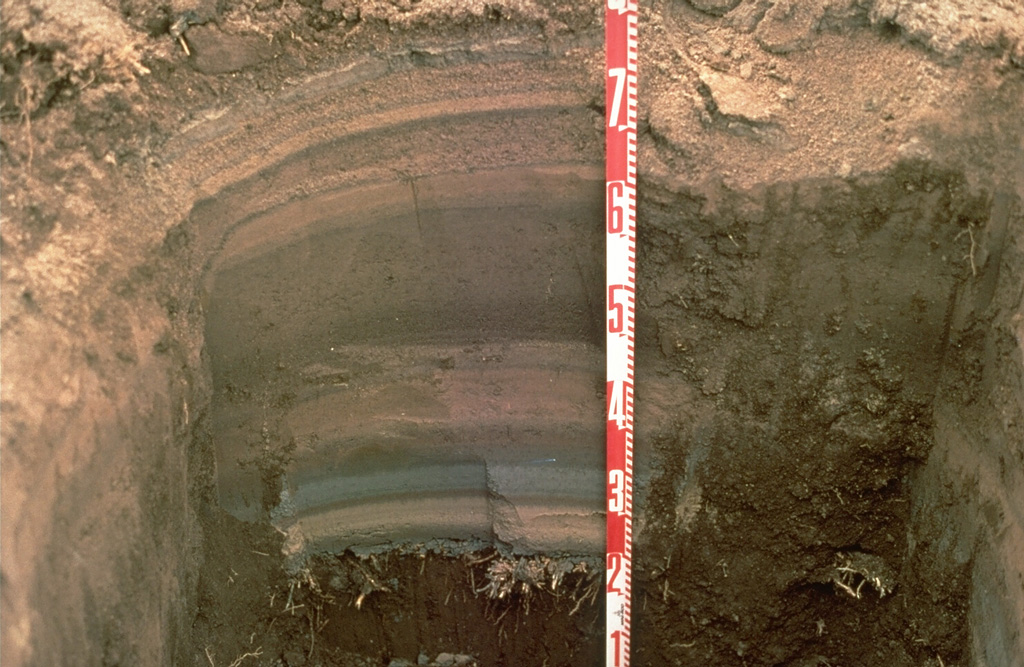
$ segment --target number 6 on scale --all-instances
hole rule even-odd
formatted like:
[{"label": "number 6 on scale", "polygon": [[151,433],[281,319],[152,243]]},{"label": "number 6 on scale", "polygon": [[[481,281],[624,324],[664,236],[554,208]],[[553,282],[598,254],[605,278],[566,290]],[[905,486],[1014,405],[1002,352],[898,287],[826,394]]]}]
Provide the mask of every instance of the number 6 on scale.
[{"label": "number 6 on scale", "polygon": [[622,234],[624,231],[625,209],[626,202],[625,189],[625,183],[622,181],[609,181],[607,185],[606,201],[607,207],[606,215],[607,223],[607,232],[611,234]]}]

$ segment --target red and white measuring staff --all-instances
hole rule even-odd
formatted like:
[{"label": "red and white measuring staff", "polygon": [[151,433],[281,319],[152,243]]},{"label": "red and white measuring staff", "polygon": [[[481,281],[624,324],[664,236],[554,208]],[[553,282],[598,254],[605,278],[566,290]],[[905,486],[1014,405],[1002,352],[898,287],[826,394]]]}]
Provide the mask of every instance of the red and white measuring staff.
[{"label": "red and white measuring staff", "polygon": [[630,660],[632,505],[633,475],[633,422],[635,314],[637,56],[637,0],[606,0],[606,169],[607,417],[606,667],[628,667]]}]

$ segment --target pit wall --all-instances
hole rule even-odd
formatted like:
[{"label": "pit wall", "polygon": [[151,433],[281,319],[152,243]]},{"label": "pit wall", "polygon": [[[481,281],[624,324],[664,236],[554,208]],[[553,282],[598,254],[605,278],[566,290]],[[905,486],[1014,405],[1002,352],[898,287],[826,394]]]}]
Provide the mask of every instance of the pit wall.
[{"label": "pit wall", "polygon": [[[730,664],[737,652],[760,665],[800,661],[817,653],[861,665],[880,660],[912,665],[941,656],[947,664],[969,660],[964,614],[971,592],[969,553],[960,558],[922,544],[920,521],[928,516],[950,536],[963,530],[931,496],[944,488],[920,472],[937,466],[934,452],[948,419],[935,390],[949,370],[947,337],[955,298],[975,280],[969,255],[981,266],[991,227],[1002,200],[969,186],[961,172],[926,161],[905,161],[880,174],[768,184],[747,190],[686,188],[650,173],[640,189],[639,323],[638,405],[657,403],[676,418],[675,432],[639,434],[638,455],[651,456],[652,477],[641,481],[637,535],[638,572],[637,657],[641,664],[701,661],[705,664]],[[869,554],[892,572],[893,590],[882,591],[877,604],[847,604],[841,589],[832,585],[837,561],[852,554]],[[914,629],[913,642],[886,642],[900,623]],[[989,640],[1009,627],[981,626],[975,630]],[[660,395],[657,386],[676,379],[671,396]],[[768,561],[779,563],[770,573],[761,566]]]},{"label": "pit wall", "polygon": [[950,559],[969,564],[971,575],[970,623],[973,664],[983,667],[1018,666],[1024,664],[1024,217],[1019,196],[1009,187],[993,195],[990,218],[975,236],[975,273],[957,291],[952,307],[944,366],[934,405],[935,445],[927,464],[914,479],[914,516],[911,547],[923,553],[922,563]]},{"label": "pit wall", "polygon": [[[182,664],[190,631],[188,610],[193,609],[202,541],[195,518],[211,500],[212,461],[200,439],[209,398],[196,325],[200,311],[184,277],[188,261],[174,241],[154,249],[128,274],[103,276],[83,285],[74,284],[78,275],[62,261],[52,260],[66,282],[48,285],[31,274],[38,266],[5,276],[4,302],[3,595],[3,662],[12,665],[106,664]],[[74,237],[58,228],[48,241],[59,247]]]}]

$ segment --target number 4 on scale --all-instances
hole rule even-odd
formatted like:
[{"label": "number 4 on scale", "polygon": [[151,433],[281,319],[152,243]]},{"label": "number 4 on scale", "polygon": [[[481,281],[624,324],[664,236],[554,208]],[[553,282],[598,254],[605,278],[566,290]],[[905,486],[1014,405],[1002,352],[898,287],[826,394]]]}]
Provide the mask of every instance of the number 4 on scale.
[{"label": "number 4 on scale", "polygon": [[609,402],[607,418],[609,422],[615,421],[617,428],[621,430],[625,427],[626,417],[626,409],[625,384],[620,380],[616,380],[612,382],[612,390],[609,396]]}]

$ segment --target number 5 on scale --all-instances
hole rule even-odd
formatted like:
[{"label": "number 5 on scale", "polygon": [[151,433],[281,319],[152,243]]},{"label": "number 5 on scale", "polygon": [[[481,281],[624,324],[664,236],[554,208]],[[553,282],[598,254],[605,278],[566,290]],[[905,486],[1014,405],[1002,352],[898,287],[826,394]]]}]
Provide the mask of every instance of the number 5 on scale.
[{"label": "number 5 on scale", "polygon": [[608,331],[611,333],[622,333],[624,325],[624,305],[616,301],[616,291],[625,289],[625,285],[617,284],[619,285],[609,285],[608,290],[608,312],[614,312],[614,315],[608,319]]}]

